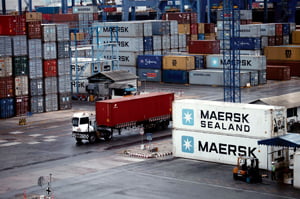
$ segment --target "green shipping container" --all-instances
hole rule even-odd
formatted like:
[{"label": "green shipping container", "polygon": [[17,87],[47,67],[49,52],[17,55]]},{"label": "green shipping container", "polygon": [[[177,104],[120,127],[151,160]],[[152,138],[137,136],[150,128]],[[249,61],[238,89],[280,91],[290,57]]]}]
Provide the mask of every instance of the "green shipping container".
[{"label": "green shipping container", "polygon": [[17,57],[13,57],[13,75],[16,76],[25,75],[29,75],[29,70],[28,57],[26,56],[15,56]]}]

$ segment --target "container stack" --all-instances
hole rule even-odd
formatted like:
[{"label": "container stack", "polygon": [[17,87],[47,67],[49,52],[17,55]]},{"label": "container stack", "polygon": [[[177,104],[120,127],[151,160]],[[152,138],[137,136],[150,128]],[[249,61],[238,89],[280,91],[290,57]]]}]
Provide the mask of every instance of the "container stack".
[{"label": "container stack", "polygon": [[163,56],[161,55],[138,55],[137,61],[138,75],[140,80],[143,81],[162,82],[162,70]]}]

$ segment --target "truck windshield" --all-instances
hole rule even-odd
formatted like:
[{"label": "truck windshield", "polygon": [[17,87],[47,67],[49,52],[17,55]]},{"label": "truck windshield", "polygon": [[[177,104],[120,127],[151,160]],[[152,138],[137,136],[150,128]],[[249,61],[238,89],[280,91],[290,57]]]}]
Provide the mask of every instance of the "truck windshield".
[{"label": "truck windshield", "polygon": [[87,117],[82,118],[80,120],[80,124],[88,124],[89,122],[89,118]]},{"label": "truck windshield", "polygon": [[77,127],[79,122],[79,118],[72,118],[72,125]]}]

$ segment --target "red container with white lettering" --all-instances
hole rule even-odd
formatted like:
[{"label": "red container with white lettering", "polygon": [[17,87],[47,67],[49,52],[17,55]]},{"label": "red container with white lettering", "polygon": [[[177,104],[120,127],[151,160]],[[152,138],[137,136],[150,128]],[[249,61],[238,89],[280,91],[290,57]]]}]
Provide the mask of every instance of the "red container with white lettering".
[{"label": "red container with white lettering", "polygon": [[189,41],[188,50],[189,53],[206,54],[219,54],[220,52],[220,40],[195,40],[193,41]]},{"label": "red container with white lettering", "polygon": [[20,16],[4,15],[0,15],[0,35],[26,35],[26,20],[25,16],[21,15]]},{"label": "red container with white lettering", "polygon": [[27,33],[28,39],[41,39],[42,37],[42,31],[41,22],[39,21],[33,21],[31,22],[27,22]]},{"label": "red container with white lettering", "polygon": [[57,60],[44,60],[43,65],[43,71],[44,77],[56,77],[57,75]]},{"label": "red container with white lettering", "polygon": [[20,116],[25,115],[29,112],[29,97],[27,96],[19,96],[21,97],[16,97],[16,104],[15,108],[16,112],[16,116]]}]

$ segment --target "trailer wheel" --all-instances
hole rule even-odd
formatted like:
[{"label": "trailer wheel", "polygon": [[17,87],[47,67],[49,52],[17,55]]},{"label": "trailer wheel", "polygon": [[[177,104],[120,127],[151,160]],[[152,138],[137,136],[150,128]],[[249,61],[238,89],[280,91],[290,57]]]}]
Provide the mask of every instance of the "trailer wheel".
[{"label": "trailer wheel", "polygon": [[90,144],[91,143],[92,144],[96,142],[96,135],[93,133],[92,132],[89,136],[88,140]]},{"label": "trailer wheel", "polygon": [[110,141],[112,138],[112,132],[110,131],[105,131],[103,132],[103,136],[105,140],[106,141]]},{"label": "trailer wheel", "polygon": [[82,139],[80,138],[76,138],[76,142],[78,143],[82,143]]}]

